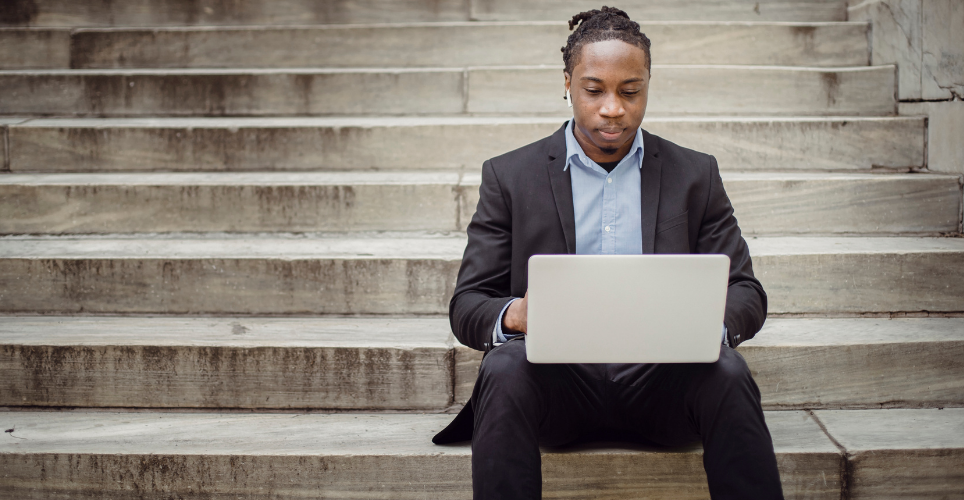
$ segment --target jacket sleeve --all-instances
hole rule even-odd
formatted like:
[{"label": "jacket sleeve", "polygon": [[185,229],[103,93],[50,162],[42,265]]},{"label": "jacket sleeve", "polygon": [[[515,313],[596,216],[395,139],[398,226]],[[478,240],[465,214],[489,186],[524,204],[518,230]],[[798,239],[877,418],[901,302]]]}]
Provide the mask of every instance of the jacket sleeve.
[{"label": "jacket sleeve", "polygon": [[449,306],[449,318],[453,333],[462,344],[478,350],[485,350],[491,342],[495,323],[506,303],[510,300],[510,275],[512,251],[512,214],[490,159],[483,164],[479,201],[476,212],[467,228],[468,240],[460,268],[456,287]]},{"label": "jacket sleeve", "polygon": [[751,338],[761,329],[766,317],[767,307],[767,297],[760,282],[754,277],[751,260],[746,242],[742,236],[730,202],[725,192],[717,163],[713,157],[707,207],[702,219],[697,240],[697,253],[727,254],[730,259],[729,279],[724,320],[727,331],[729,345],[734,348],[742,342]]}]

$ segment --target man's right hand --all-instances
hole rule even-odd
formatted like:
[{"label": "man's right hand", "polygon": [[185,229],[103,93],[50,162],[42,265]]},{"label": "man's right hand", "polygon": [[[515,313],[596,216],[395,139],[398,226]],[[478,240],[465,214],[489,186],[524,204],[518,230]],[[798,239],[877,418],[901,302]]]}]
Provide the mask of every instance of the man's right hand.
[{"label": "man's right hand", "polygon": [[522,299],[516,300],[511,303],[503,316],[503,331],[511,331],[525,333],[527,332],[527,313],[528,291]]}]

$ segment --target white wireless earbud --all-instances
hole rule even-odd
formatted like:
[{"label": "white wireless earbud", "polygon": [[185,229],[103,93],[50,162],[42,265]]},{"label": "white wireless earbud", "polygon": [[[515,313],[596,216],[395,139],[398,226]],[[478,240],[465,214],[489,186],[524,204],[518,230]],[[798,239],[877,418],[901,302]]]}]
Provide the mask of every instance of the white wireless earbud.
[{"label": "white wireless earbud", "polygon": [[568,88],[567,87],[566,93],[566,97],[567,103],[569,108],[572,108],[572,102],[570,92]]}]

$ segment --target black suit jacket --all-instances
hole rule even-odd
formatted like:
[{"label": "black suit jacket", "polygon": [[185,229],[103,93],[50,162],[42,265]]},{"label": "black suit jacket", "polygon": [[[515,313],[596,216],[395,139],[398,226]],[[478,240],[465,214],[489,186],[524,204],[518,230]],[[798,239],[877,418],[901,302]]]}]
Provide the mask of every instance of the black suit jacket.
[{"label": "black suit jacket", "polygon": [[[575,222],[570,170],[563,170],[566,162],[565,124],[551,136],[484,162],[478,207],[467,229],[468,240],[449,310],[452,330],[461,343],[476,349],[487,351],[500,311],[512,297],[522,297],[527,289],[527,262],[533,254],[575,254]],[[643,253],[698,253],[727,254],[731,260],[724,322],[727,328],[729,344],[734,347],[760,330],[766,317],[766,295],[759,281],[754,278],[750,256],[722,184],[715,157],[684,148],[643,131],[644,155],[641,171],[641,221]],[[473,414],[468,403],[455,421],[433,440],[438,443],[465,440],[471,437]]]}]

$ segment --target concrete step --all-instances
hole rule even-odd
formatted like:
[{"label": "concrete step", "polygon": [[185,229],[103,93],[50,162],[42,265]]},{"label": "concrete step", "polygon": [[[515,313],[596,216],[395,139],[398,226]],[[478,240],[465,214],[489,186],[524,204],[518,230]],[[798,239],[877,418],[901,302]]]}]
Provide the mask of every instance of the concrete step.
[{"label": "concrete step", "polygon": [[[13,26],[162,26],[205,25],[297,25],[306,24],[492,20],[567,20],[581,11],[600,6],[571,0],[548,2],[510,2],[487,0],[356,0],[320,3],[313,0],[251,0],[241,3],[200,2],[193,0],[131,0],[123,2],[73,2],[66,0],[8,0],[7,10],[0,19],[0,25]],[[697,0],[629,0],[622,7],[638,20],[670,20],[815,21],[845,21],[847,17],[846,2],[839,0],[792,0],[776,2]]]},{"label": "concrete step", "polygon": [[[416,172],[321,172],[299,173],[270,172],[266,173],[0,174],[0,212],[7,214],[0,222],[0,234],[73,234],[96,233],[390,231],[464,231],[478,204],[479,174]],[[960,224],[962,196],[960,176],[922,174],[760,173],[724,173],[724,183],[745,234],[915,233],[956,232]]]},{"label": "concrete step", "polygon": [[[561,64],[560,50],[570,32],[566,22],[465,22],[449,23],[275,27],[128,28],[80,29],[69,32],[59,27],[44,32],[37,28],[0,29],[0,42],[13,49],[0,55],[0,68],[190,68],[381,67],[391,66],[422,67]],[[644,22],[641,30],[658,43],[660,64],[727,64],[805,66],[860,66],[868,64],[868,23]],[[31,58],[26,55],[57,54],[54,58]]]},{"label": "concrete step", "polygon": [[[451,335],[447,318],[430,318],[94,317],[4,316],[0,324],[0,407],[89,407],[380,410],[440,411],[469,400],[482,354],[460,345]],[[769,319],[758,336],[739,347],[760,387],[765,409],[964,407],[964,318],[930,318],[926,319]]]},{"label": "concrete step", "polygon": [[850,474],[847,499],[952,498],[960,496],[964,487],[964,411],[960,409],[928,410],[904,410],[815,411],[815,415],[846,454]]},{"label": "concrete step", "polygon": [[[95,492],[103,498],[122,498],[135,491],[144,498],[264,498],[272,496],[323,496],[327,498],[443,499],[471,497],[470,445],[434,446],[429,439],[450,421],[452,415],[384,414],[276,414],[11,412],[0,414],[2,427],[12,429],[0,443],[0,462],[10,496],[25,499],[67,498]],[[785,496],[790,499],[933,497],[954,498],[964,485],[960,470],[964,457],[964,409],[937,410],[793,411],[764,413],[773,440]],[[644,498],[709,499],[700,447],[657,451],[619,442],[542,450],[543,490],[546,498]]]},{"label": "concrete step", "polygon": [[[0,95],[0,113],[7,115],[112,116],[246,116],[496,114],[568,116],[561,65],[454,68],[356,68],[216,69],[41,70],[0,71],[0,84],[6,91]],[[841,115],[876,116],[896,114],[895,66],[827,68],[766,66],[654,65],[648,108],[649,115]],[[505,92],[510,81],[513,92]]]},{"label": "concrete step", "polygon": [[[344,117],[336,118],[230,118],[14,119],[3,131],[8,140],[7,166],[15,172],[259,170],[423,170],[462,169],[478,173],[483,161],[552,134],[565,120],[558,118],[509,117]],[[722,170],[847,170],[879,168],[903,169],[924,167],[926,119],[922,117],[725,117],[664,118],[646,117],[643,128],[679,144],[715,155]]]},{"label": "concrete step", "polygon": [[[846,21],[846,6],[844,2],[833,0],[800,0],[760,2],[748,0],[665,0],[661,1],[641,0],[628,0],[619,6],[635,20],[673,20],[678,19],[695,20],[767,21]],[[581,0],[516,1],[512,0],[471,0],[471,17],[475,20],[569,20],[575,13],[599,7]]]},{"label": "concrete step", "polygon": [[[465,243],[464,237],[435,234],[357,233],[350,237],[329,235],[275,236],[204,236],[0,237],[0,313],[289,314],[446,314]],[[768,293],[770,313],[842,314],[944,312],[964,312],[964,238],[856,237],[752,237],[748,239],[755,271]]]}]

